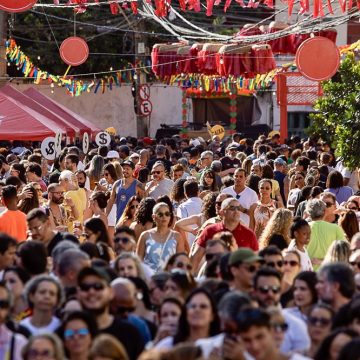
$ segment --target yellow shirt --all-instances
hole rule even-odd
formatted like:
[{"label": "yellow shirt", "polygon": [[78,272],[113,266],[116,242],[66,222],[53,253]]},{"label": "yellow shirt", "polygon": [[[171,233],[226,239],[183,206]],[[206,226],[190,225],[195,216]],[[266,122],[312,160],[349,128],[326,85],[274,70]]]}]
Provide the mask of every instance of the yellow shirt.
[{"label": "yellow shirt", "polygon": [[[76,190],[71,190],[65,193],[64,197],[72,199],[73,202],[78,212],[78,217],[73,220],[79,221],[83,226],[84,216],[84,212],[86,208],[87,204],[87,198],[85,190],[86,189],[80,188]],[[69,231],[69,232],[73,232],[73,221],[69,221],[68,225]]]}]

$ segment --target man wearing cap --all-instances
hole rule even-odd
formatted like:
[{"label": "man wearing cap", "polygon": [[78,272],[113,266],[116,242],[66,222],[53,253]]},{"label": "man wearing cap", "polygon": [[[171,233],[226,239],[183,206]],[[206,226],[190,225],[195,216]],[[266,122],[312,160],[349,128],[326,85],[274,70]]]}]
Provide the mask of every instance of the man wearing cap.
[{"label": "man wearing cap", "polygon": [[83,309],[94,315],[96,321],[98,326],[99,332],[112,335],[120,341],[126,350],[130,360],[136,360],[144,348],[144,342],[138,330],[133,325],[126,321],[110,314],[110,304],[115,295],[110,285],[110,277],[107,268],[89,267],[85,267],[79,272],[77,280],[78,290],[78,298]]},{"label": "man wearing cap", "polygon": [[113,205],[116,202],[116,221],[118,221],[122,215],[125,208],[129,200],[132,196],[136,195],[142,198],[144,191],[143,185],[137,180],[133,178],[133,174],[135,167],[134,163],[128,160],[123,161],[121,165],[123,170],[123,178],[116,181],[113,186],[110,198],[107,205],[106,212],[109,215]]},{"label": "man wearing cap", "polygon": [[253,228],[253,222],[254,220],[253,215],[258,199],[256,192],[245,185],[246,179],[246,171],[241,168],[237,168],[234,173],[234,185],[224,188],[221,193],[231,194],[230,195],[237,199],[241,206],[240,213],[240,218],[243,223],[248,227]]},{"label": "man wearing cap", "polygon": [[151,171],[152,180],[145,185],[145,196],[149,196],[156,199],[160,196],[167,195],[169,196],[174,183],[173,181],[165,177],[165,168],[163,162],[159,161],[154,164]]},{"label": "man wearing cap", "polygon": [[230,170],[229,173],[233,173],[234,172],[236,168],[240,168],[241,164],[240,160],[236,158],[236,154],[239,146],[237,143],[231,143],[226,149],[226,155],[220,159],[222,166],[222,171],[229,170]]},{"label": "man wearing cap", "polygon": [[259,256],[252,250],[248,248],[239,248],[239,249],[231,253],[229,260],[229,268],[231,273],[233,277],[233,288],[235,289],[249,294],[253,289],[253,282],[256,271],[259,269],[262,258]]},{"label": "man wearing cap", "polygon": [[228,198],[223,201],[221,205],[221,209],[219,213],[222,219],[222,221],[216,224],[210,225],[203,229],[197,240],[196,247],[191,258],[191,259],[195,273],[205,253],[206,242],[211,239],[212,239],[215,234],[224,231],[230,231],[233,235],[236,241],[238,247],[245,247],[257,251],[258,249],[258,242],[253,231],[247,227],[241,224],[240,220],[241,206],[238,200],[232,198]]},{"label": "man wearing cap", "polygon": [[109,150],[106,157],[110,162],[114,161],[119,160],[120,157],[118,152],[114,150],[110,150],[110,152]]},{"label": "man wearing cap", "polygon": [[155,151],[156,158],[154,159],[149,160],[148,164],[147,162],[147,167],[150,171],[152,170],[155,163],[159,162],[159,161],[163,163],[167,174],[170,174],[172,163],[166,157],[166,147],[163,145],[157,145]]}]

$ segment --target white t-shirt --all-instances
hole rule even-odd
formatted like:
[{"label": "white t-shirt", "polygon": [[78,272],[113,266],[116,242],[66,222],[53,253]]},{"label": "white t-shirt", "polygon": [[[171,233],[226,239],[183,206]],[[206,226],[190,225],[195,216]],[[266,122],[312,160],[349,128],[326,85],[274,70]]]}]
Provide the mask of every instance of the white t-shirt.
[{"label": "white t-shirt", "polygon": [[[246,209],[249,209],[252,205],[257,203],[258,199],[256,192],[248,187],[245,187],[245,188],[241,193],[237,194],[234,189],[234,186],[230,186],[223,189],[221,193],[229,194],[235,198],[239,201],[240,205]],[[249,226],[250,222],[250,218],[248,214],[244,214],[242,211],[240,214],[240,220],[247,226]]]},{"label": "white t-shirt", "polygon": [[150,183],[152,182],[148,182],[145,187],[147,191],[149,187],[149,191],[148,196],[154,198],[155,200],[159,197],[161,196],[168,195],[169,196],[174,183],[172,180],[165,178],[162,180],[154,186],[153,185],[150,189]]},{"label": "white t-shirt", "polygon": [[313,267],[308,253],[306,249],[303,250],[305,251],[301,251],[297,248],[294,238],[290,243],[288,247],[288,250],[294,250],[300,255],[301,263],[301,270],[304,271],[313,271]]},{"label": "white t-shirt", "polygon": [[339,161],[336,166],[335,169],[341,173],[343,177],[344,178],[348,178],[349,180],[347,186],[351,187],[353,189],[354,193],[358,191],[359,189],[358,182],[358,178],[357,171],[351,171],[347,168],[344,166],[342,161]]},{"label": "white t-shirt", "polygon": [[57,317],[53,316],[51,321],[47,326],[41,327],[36,327],[32,325],[31,321],[32,317],[31,316],[21,320],[19,324],[23,326],[28,329],[32,336],[40,335],[46,333],[54,333],[54,332],[61,324],[61,322]]}]

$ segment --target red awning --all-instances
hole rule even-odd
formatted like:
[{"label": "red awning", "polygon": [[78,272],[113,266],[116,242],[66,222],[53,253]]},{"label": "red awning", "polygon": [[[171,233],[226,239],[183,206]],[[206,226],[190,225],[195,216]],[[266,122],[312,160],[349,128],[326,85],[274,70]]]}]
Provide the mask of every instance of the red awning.
[{"label": "red awning", "polygon": [[0,140],[12,140],[35,141],[40,141],[49,136],[54,136],[58,130],[65,134],[66,129],[53,121],[17,101],[11,97],[4,94],[5,93],[0,92]]},{"label": "red awning", "polygon": [[0,92],[14,99],[23,105],[28,107],[51,120],[55,123],[60,125],[66,129],[66,135],[69,137],[75,137],[76,133],[80,133],[80,129],[74,125],[71,124],[62,118],[58,115],[50,111],[46,108],[30,98],[10,85],[5,85],[4,87],[0,88]]},{"label": "red awning", "polygon": [[59,116],[80,129],[80,135],[87,131],[91,136],[97,133],[101,130],[98,128],[89,121],[55,101],[49,97],[41,93],[33,88],[29,88],[23,92],[26,95]]}]

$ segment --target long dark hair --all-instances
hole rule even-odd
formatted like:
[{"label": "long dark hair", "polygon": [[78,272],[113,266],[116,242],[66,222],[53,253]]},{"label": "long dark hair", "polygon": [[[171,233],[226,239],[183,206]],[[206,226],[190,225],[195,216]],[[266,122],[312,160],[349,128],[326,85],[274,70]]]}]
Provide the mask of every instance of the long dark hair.
[{"label": "long dark hair", "polygon": [[197,288],[189,295],[182,309],[182,312],[179,321],[178,329],[177,333],[174,337],[174,344],[176,344],[188,340],[190,333],[190,328],[189,324],[187,320],[187,310],[188,312],[187,306],[190,302],[193,297],[199,294],[205,295],[208,299],[211,305],[212,315],[213,313],[213,319],[210,324],[209,332],[208,336],[210,337],[218,334],[220,330],[220,322],[217,311],[216,305],[213,299],[208,291],[203,288]]},{"label": "long dark hair", "polygon": [[144,226],[147,222],[153,222],[152,214],[152,210],[156,203],[154,199],[150,197],[147,197],[142,199],[136,212],[134,217],[136,222]]},{"label": "long dark hair", "polygon": [[317,276],[315,272],[309,271],[301,271],[294,279],[293,285],[294,283],[295,285],[295,281],[298,280],[304,281],[308,287],[311,293],[312,297],[312,304],[316,304],[318,299],[318,297],[317,292],[315,287],[317,282]]},{"label": "long dark hair", "polygon": [[39,208],[39,200],[38,195],[36,190],[32,185],[28,184],[29,185],[26,185],[24,189],[28,189],[31,191],[32,195],[32,197],[21,200],[20,204],[18,208],[21,211],[26,214],[30,212],[32,209]]},{"label": "long dark hair", "polygon": [[86,220],[83,227],[87,228],[95,234],[97,235],[97,238],[96,243],[101,242],[106,244],[110,247],[110,241],[107,229],[103,221],[99,218],[91,218],[87,220]]},{"label": "long dark hair", "polygon": [[110,176],[114,182],[117,180],[118,180],[118,176],[115,169],[114,165],[111,163],[106,164],[103,168],[103,173],[106,171],[104,170],[108,171],[108,172]]},{"label": "long dark hair", "polygon": [[15,170],[19,172],[18,178],[25,184],[27,183],[26,175],[26,171],[24,165],[19,163],[15,163],[10,166]]},{"label": "long dark hair", "polygon": [[332,343],[336,337],[340,334],[343,334],[348,336],[351,338],[355,338],[358,336],[357,332],[351,329],[342,328],[338,328],[333,331],[324,339],[314,357],[314,360],[322,360],[329,359],[330,357],[330,350]]},{"label": "long dark hair", "polygon": [[[200,185],[202,190],[209,190],[214,192],[219,190],[218,189],[218,188],[216,180],[216,172],[210,169],[206,169],[208,170],[205,170],[202,176],[200,181]],[[205,178],[207,175],[211,175],[209,176],[212,177],[213,181],[212,185],[210,187],[206,184],[205,179]]]}]

